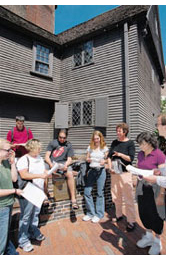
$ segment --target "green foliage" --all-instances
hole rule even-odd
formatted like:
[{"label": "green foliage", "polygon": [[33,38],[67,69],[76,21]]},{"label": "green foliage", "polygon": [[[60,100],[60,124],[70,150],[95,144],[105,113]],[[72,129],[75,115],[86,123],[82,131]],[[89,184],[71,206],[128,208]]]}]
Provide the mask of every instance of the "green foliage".
[{"label": "green foliage", "polygon": [[166,113],[166,99],[161,99],[161,113]]}]

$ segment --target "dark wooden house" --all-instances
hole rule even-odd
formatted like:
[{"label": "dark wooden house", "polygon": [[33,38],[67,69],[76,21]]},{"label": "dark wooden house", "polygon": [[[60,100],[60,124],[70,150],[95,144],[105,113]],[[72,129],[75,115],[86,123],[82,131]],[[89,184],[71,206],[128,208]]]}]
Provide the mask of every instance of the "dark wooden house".
[{"label": "dark wooden house", "polygon": [[[139,132],[146,130],[154,131],[157,116],[160,112],[160,101],[161,87],[165,79],[165,70],[163,58],[158,6],[139,5],[121,6],[74,27],[58,35],[54,35],[8,10],[0,5],[0,128],[0,137],[5,138],[8,131],[15,123],[15,117],[18,113],[26,116],[26,125],[32,129],[34,136],[42,141],[43,145],[42,155],[44,155],[45,149],[49,141],[53,139],[55,134],[59,128],[68,128],[69,138],[77,154],[84,152],[88,145],[94,129],[100,129],[105,136],[108,147],[116,135],[115,128],[117,124],[123,121],[127,122],[130,127],[129,137],[134,140]],[[50,219],[66,216],[59,209],[63,207],[63,201],[56,208],[59,212]],[[106,196],[110,203],[110,180],[108,176]]]},{"label": "dark wooden house", "polygon": [[[158,9],[158,6],[121,6],[92,19],[58,35],[58,39],[62,44],[63,50],[61,60],[60,89],[60,103],[67,103],[67,108],[59,106],[60,110],[57,112],[57,116],[63,108],[65,112],[68,108],[68,121],[66,116],[64,125],[68,125],[69,131],[69,138],[75,148],[79,149],[83,149],[87,147],[91,134],[94,129],[100,129],[106,137],[107,144],[110,144],[112,140],[116,136],[115,129],[116,124],[123,121],[127,122],[130,127],[130,138],[135,139],[138,133],[145,130],[154,131],[156,119],[160,111],[160,98],[161,86],[165,77],[165,71],[163,59]],[[63,124],[62,117],[59,124]]]}]

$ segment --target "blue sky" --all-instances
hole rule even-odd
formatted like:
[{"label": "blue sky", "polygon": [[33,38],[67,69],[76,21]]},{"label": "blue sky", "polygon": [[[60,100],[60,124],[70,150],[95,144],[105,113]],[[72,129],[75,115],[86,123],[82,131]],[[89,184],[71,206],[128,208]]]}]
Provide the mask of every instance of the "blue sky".
[{"label": "blue sky", "polygon": [[[55,34],[57,34],[75,26],[92,18],[98,15],[114,8],[118,6],[119,5],[58,5],[58,7],[55,12]],[[161,34],[163,47],[164,59],[165,65],[166,63],[166,5],[159,5],[160,22],[161,28]]]}]

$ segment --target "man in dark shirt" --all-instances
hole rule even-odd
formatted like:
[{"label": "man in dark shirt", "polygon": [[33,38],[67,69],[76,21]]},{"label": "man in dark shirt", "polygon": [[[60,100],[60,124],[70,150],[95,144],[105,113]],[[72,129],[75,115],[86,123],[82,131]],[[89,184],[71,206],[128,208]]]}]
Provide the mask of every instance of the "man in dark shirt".
[{"label": "man in dark shirt", "polygon": [[72,162],[72,157],[74,154],[71,143],[66,140],[67,136],[67,134],[65,130],[60,130],[60,131],[58,135],[58,139],[56,139],[50,142],[47,148],[47,150],[45,156],[45,161],[49,166],[49,168],[52,168],[54,163],[56,162],[60,164],[61,165],[60,170],[56,171],[58,172],[56,173],[63,174],[67,177],[67,182],[70,193],[72,203],[72,207],[74,210],[79,208],[76,201],[75,194],[75,184],[74,180],[72,167],[70,165]]},{"label": "man in dark shirt", "polygon": [[111,189],[112,199],[115,205],[116,211],[116,221],[122,220],[122,196],[124,197],[124,201],[126,210],[127,222],[127,231],[132,231],[135,227],[136,214],[134,202],[133,191],[132,174],[126,170],[125,166],[122,166],[122,170],[121,174],[117,174],[113,168],[113,162],[119,159],[126,165],[131,164],[134,158],[135,152],[135,146],[133,141],[128,139],[127,134],[128,136],[129,128],[126,123],[121,123],[116,126],[117,139],[112,142],[109,152],[108,157],[108,164],[111,175]]}]

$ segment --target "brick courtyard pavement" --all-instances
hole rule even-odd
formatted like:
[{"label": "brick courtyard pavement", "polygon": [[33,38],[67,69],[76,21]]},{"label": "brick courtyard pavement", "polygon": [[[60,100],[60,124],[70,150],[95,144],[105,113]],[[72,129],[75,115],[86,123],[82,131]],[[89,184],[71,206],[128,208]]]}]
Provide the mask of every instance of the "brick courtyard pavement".
[{"label": "brick courtyard pavement", "polygon": [[[63,219],[48,223],[40,228],[41,232],[46,236],[45,240],[38,244],[37,242],[32,243],[34,246],[34,251],[29,253],[25,253],[22,249],[18,248],[17,249],[18,252],[23,255],[92,255],[147,255],[149,248],[144,249],[140,249],[136,247],[136,243],[141,237],[144,233],[144,229],[141,222],[139,218],[137,218],[137,225],[136,229],[132,232],[126,232],[126,219],[124,219],[118,223],[111,223],[112,210],[108,212],[106,212],[105,216],[99,223],[95,224],[90,222],[91,221],[86,222],[82,221],[82,215],[74,216],[73,218]],[[166,255],[166,222],[164,228],[161,240],[162,238],[163,249],[161,253],[162,255]],[[15,243],[17,240],[17,232],[15,232],[10,235],[12,235],[12,239]]]}]

